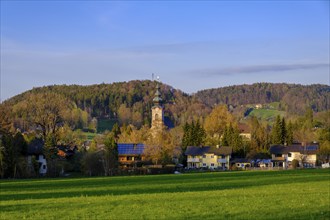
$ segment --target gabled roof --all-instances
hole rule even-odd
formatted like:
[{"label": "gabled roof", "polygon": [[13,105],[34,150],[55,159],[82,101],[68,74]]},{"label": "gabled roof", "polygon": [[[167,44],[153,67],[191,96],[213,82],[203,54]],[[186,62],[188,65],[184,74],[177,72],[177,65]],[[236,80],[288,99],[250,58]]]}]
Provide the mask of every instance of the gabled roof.
[{"label": "gabled roof", "polygon": [[208,151],[210,147],[206,146],[204,147],[188,146],[185,152],[185,155],[190,155],[194,156],[201,155],[205,154],[207,151],[208,153]]},{"label": "gabled roof", "polygon": [[118,148],[118,155],[142,155],[144,152],[145,147],[144,144],[140,144],[126,143],[119,143],[117,144]]},{"label": "gabled roof", "polygon": [[250,160],[245,158],[236,158],[229,161],[232,163],[250,163]]},{"label": "gabled roof", "polygon": [[28,145],[28,149],[27,151],[28,155],[41,155],[43,152],[44,143],[42,139],[35,139],[31,141]]},{"label": "gabled roof", "polygon": [[228,155],[232,154],[232,148],[230,147],[224,146],[222,146],[218,148],[216,147],[210,147],[209,153],[214,153],[216,155]]},{"label": "gabled roof", "polygon": [[230,147],[219,147],[219,148],[207,146],[198,147],[196,146],[188,146],[185,152],[185,155],[189,155],[194,156],[206,154],[212,154],[212,153],[216,155],[230,155],[232,152],[232,148]]},{"label": "gabled roof", "polygon": [[286,154],[292,152],[298,152],[304,154],[316,154],[318,151],[318,145],[316,144],[310,144],[305,146],[297,145],[292,145],[288,146],[280,145],[274,145],[270,147],[270,153],[273,154]]}]

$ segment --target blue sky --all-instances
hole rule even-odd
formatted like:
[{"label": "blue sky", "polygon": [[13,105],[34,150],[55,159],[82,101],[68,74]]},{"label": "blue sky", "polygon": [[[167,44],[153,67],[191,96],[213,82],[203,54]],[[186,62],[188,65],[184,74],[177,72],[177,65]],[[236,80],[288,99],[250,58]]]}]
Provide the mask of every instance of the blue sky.
[{"label": "blue sky", "polygon": [[169,2],[101,1],[1,1],[1,101],[34,87],[57,84],[79,84],[84,85],[142,79],[151,79],[152,73],[160,76],[161,81],[190,94],[199,90],[239,84],[261,82],[282,82],[306,84],[320,83],[329,85],[329,1],[173,1]]}]

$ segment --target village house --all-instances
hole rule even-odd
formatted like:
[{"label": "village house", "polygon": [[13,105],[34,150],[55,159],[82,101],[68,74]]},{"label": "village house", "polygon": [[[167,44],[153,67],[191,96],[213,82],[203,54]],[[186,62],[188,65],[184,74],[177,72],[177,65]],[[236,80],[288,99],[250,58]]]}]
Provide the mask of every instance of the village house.
[{"label": "village house", "polygon": [[272,159],[273,167],[283,167],[284,169],[293,167],[292,166],[292,161],[296,159],[299,163],[299,167],[315,167],[316,165],[317,158],[318,146],[317,144],[308,144],[305,146],[296,144],[291,146],[275,145],[270,147],[270,152],[272,156]]},{"label": "village house", "polygon": [[256,159],[249,161],[251,162],[251,166],[254,167],[266,168],[270,168],[274,165],[273,164],[271,159]]},{"label": "village house", "polygon": [[198,168],[219,169],[229,169],[230,167],[230,160],[232,152],[232,148],[230,147],[214,147],[204,146],[200,147],[194,146],[188,146],[185,152],[185,155],[187,155],[187,167],[190,169]]},{"label": "village house", "polygon": [[118,156],[119,164],[121,168],[133,168],[139,166],[139,163],[143,162],[145,159],[144,155],[143,155],[145,147],[143,144],[123,143],[119,143],[117,144],[118,148]]},{"label": "village house", "polygon": [[34,165],[33,163],[35,160],[38,164],[38,167],[39,175],[43,175],[42,176],[46,175],[47,171],[47,163],[45,155],[43,153],[44,142],[40,139],[35,139],[28,145],[27,156],[28,166],[32,169],[34,169]]},{"label": "village house", "polygon": [[244,139],[251,140],[251,130],[249,126],[246,124],[240,123],[239,122],[238,127],[240,134],[240,136],[244,138]]}]

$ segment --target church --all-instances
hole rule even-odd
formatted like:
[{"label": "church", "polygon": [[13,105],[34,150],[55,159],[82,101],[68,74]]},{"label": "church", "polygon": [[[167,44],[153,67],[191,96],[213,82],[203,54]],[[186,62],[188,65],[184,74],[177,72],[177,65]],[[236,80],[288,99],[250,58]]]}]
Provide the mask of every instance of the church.
[{"label": "church", "polygon": [[[145,158],[143,155],[145,147],[143,144],[125,143],[118,143],[118,154],[119,162],[121,167],[134,167],[138,164],[145,160]],[[150,129],[153,136],[160,132],[167,127],[171,128],[171,123],[164,115],[164,108],[162,104],[163,102],[161,95],[159,82],[157,81],[156,85],[156,89],[153,100],[153,105],[151,109],[151,127]]]},{"label": "church", "polygon": [[160,91],[159,87],[159,83],[157,81],[155,96],[153,100],[152,115],[151,125],[151,129],[153,133],[161,130],[162,128],[163,130],[164,122],[164,109],[162,105],[162,100]]}]

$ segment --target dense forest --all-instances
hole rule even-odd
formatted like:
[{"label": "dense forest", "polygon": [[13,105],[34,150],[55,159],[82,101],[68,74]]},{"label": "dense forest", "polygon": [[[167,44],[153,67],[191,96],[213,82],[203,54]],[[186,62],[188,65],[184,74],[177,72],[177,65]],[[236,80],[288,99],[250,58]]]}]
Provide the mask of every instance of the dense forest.
[{"label": "dense forest", "polygon": [[[274,102],[280,102],[279,109],[295,115],[303,115],[308,108],[312,108],[314,112],[320,112],[330,109],[330,87],[326,85],[306,85],[287,84],[257,83],[250,85],[240,85],[200,91],[195,94],[189,95],[166,84],[161,84],[160,88],[164,102],[165,110],[165,116],[169,118],[175,125],[182,125],[193,120],[203,120],[211,111],[214,106],[220,104],[225,104],[234,108],[243,108],[236,117],[243,117],[246,104],[264,104]],[[123,124],[133,124],[138,127],[150,124],[150,111],[155,90],[155,82],[148,80],[141,81],[137,80],[134,81],[84,86],[76,85],[57,85],[35,88],[12,98],[2,103],[9,106],[14,106],[24,100],[31,94],[35,94],[51,92],[61,95],[75,103],[76,107],[88,113],[91,118],[105,118],[116,119]]]},{"label": "dense forest", "polygon": [[256,83],[251,85],[242,85],[232,86],[214,89],[210,89],[199,91],[195,95],[200,101],[208,106],[212,106],[220,104],[224,104],[236,106],[250,104],[264,104],[274,102],[280,102],[280,109],[295,114],[303,114],[306,108],[312,108],[314,112],[324,111],[330,108],[330,87],[326,85],[306,85],[288,84],[282,83],[278,84],[266,83]]}]

